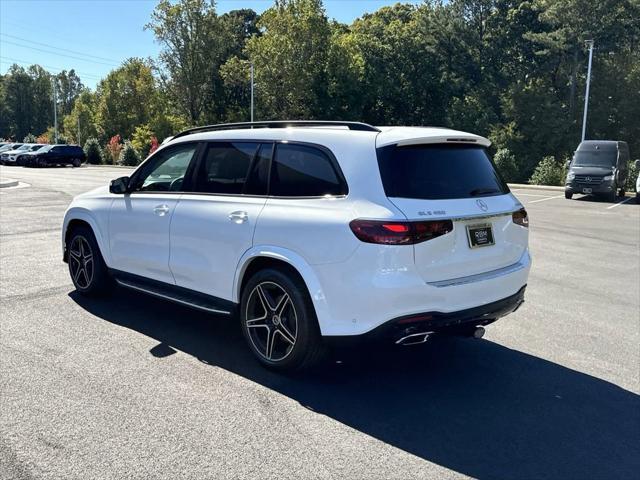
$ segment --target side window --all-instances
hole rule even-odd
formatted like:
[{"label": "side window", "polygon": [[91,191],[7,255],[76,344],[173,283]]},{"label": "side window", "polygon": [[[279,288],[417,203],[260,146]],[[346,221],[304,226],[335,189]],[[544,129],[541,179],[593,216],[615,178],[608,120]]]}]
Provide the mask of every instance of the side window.
[{"label": "side window", "polygon": [[184,177],[197,149],[197,144],[185,144],[163,150],[157,153],[145,169],[135,181],[134,191],[151,192],[178,191],[182,191]]},{"label": "side window", "polygon": [[272,169],[271,184],[269,194],[275,196],[289,196],[302,197],[309,196],[342,195],[347,193],[346,188],[337,173],[329,157],[321,150],[311,146],[292,144],[277,144]]},{"label": "side window", "polygon": [[221,142],[217,143],[209,143],[197,173],[196,192],[227,194],[242,194],[248,174],[251,163],[259,147],[259,143],[247,142]]}]

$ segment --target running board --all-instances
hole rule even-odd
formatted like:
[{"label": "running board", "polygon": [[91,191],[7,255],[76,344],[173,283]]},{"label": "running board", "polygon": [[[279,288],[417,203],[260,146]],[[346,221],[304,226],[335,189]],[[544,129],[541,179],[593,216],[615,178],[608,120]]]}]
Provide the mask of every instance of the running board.
[{"label": "running board", "polygon": [[172,302],[210,313],[227,315],[231,315],[233,310],[233,303],[228,301],[196,292],[183,288],[175,286],[140,278],[125,274],[124,278],[116,273],[115,279],[118,285]]}]

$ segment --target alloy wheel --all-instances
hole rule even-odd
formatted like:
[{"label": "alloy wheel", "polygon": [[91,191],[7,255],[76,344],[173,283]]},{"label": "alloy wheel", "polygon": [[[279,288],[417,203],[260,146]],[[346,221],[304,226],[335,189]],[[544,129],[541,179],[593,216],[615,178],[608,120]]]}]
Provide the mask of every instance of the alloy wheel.
[{"label": "alloy wheel", "polygon": [[245,316],[245,325],[250,341],[257,352],[265,359],[272,362],[277,362],[285,359],[292,351],[296,343],[298,330],[298,323],[297,314],[291,298],[284,288],[272,281],[266,281],[257,285],[251,292],[247,301]]},{"label": "alloy wheel", "polygon": [[77,287],[84,289],[88,288],[93,280],[94,268],[93,252],[86,238],[80,235],[73,237],[69,252],[69,266],[72,278]]}]

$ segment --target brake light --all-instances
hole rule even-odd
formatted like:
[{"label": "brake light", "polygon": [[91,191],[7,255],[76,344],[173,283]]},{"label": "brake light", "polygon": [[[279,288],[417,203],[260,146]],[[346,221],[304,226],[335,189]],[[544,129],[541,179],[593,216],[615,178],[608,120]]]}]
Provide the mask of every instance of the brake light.
[{"label": "brake light", "polygon": [[528,228],[529,224],[528,214],[524,208],[521,208],[521,209],[515,212],[513,212],[512,217],[514,223],[523,227]]},{"label": "brake light", "polygon": [[420,243],[446,234],[453,230],[453,222],[450,220],[442,220],[410,222],[395,222],[372,220],[357,219],[350,222],[350,227],[356,237],[360,240],[366,243],[397,245],[408,245]]}]

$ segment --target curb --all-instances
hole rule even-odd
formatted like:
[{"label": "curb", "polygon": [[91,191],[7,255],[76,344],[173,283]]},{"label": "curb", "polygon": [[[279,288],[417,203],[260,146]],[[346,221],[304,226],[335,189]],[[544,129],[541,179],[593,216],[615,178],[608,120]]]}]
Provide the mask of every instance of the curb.
[{"label": "curb", "polygon": [[518,184],[510,183],[507,185],[511,188],[522,188],[538,190],[544,190],[563,191],[566,189],[565,188],[561,186],[537,185],[523,184]]},{"label": "curb", "polygon": [[1,179],[0,182],[0,188],[5,188],[18,186],[19,185],[19,181],[12,179]]}]

